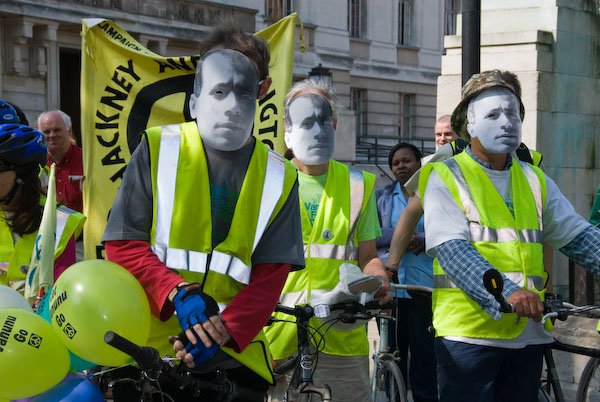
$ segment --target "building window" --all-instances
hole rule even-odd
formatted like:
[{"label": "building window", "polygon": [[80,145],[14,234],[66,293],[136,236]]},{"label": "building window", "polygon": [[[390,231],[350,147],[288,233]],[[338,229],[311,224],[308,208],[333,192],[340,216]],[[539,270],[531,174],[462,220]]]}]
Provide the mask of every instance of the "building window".
[{"label": "building window", "polygon": [[399,0],[398,5],[398,44],[407,46],[412,44],[411,31],[412,0]]},{"label": "building window", "polygon": [[348,29],[351,37],[360,38],[362,31],[361,27],[363,18],[363,7],[361,7],[362,0],[348,0]]},{"label": "building window", "polygon": [[414,112],[415,94],[410,94],[400,93],[398,103],[398,136],[402,139],[411,139],[414,135],[414,127],[415,123]]},{"label": "building window", "polygon": [[457,29],[457,16],[461,11],[461,0],[445,0],[445,24],[444,35],[456,35]]},{"label": "building window", "polygon": [[265,15],[267,19],[278,20],[292,13],[293,13],[293,0],[265,0]]},{"label": "building window", "polygon": [[362,89],[355,88],[351,88],[351,96],[350,109],[355,112],[355,129],[357,141],[361,137],[367,137],[366,123],[367,125],[366,104],[366,91]]}]

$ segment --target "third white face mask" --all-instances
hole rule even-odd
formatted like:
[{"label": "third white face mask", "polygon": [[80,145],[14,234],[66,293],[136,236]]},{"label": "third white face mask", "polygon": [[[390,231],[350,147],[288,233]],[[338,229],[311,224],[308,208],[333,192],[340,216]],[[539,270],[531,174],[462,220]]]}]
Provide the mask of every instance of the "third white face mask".
[{"label": "third white face mask", "polygon": [[327,163],[333,155],[334,149],[334,134],[332,110],[328,102],[322,97],[313,93],[308,93],[297,96],[293,99],[288,106],[286,112],[288,115],[288,122],[291,122],[291,126],[286,126],[285,140],[288,147],[292,149],[296,158],[306,165],[316,165]]},{"label": "third white face mask", "polygon": [[471,105],[474,116],[474,122],[469,122],[467,128],[470,135],[479,139],[482,146],[488,151],[494,153],[510,153],[516,150],[520,144],[522,135],[519,103],[515,95],[507,89],[501,88],[493,88],[483,92],[477,96],[471,101]]}]

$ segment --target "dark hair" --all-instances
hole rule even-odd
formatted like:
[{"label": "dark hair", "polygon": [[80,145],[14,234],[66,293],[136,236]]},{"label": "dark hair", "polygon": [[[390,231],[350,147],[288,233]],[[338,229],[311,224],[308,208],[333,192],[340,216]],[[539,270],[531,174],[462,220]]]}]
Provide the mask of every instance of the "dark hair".
[{"label": "dark hair", "polygon": [[500,71],[499,74],[500,76],[503,80],[514,88],[514,93],[518,96],[516,97],[521,98],[521,87],[520,82],[515,74],[509,71]]},{"label": "dark hair", "polygon": [[295,156],[292,149],[290,148],[288,148],[284,154],[284,158],[291,161]]},{"label": "dark hair", "polygon": [[392,167],[392,160],[395,153],[400,149],[406,148],[411,150],[414,155],[416,160],[419,164],[419,166],[421,165],[421,161],[422,155],[420,151],[417,147],[412,144],[403,142],[401,142],[394,146],[391,150],[388,156],[388,162],[390,170]]},{"label": "dark hair", "polygon": [[259,80],[263,80],[267,78],[268,74],[268,69],[270,58],[269,50],[267,44],[261,39],[251,34],[248,34],[236,28],[230,24],[218,27],[209,34],[200,44],[200,55],[203,55],[217,46],[222,46],[226,49],[236,50],[242,53],[257,64]]},{"label": "dark hair", "polygon": [[43,211],[40,205],[41,185],[38,174],[40,169],[38,164],[32,163],[16,167],[16,175],[19,180],[14,184],[19,187],[5,211],[13,214],[7,223],[12,232],[21,236],[32,233],[38,230],[40,225]]}]

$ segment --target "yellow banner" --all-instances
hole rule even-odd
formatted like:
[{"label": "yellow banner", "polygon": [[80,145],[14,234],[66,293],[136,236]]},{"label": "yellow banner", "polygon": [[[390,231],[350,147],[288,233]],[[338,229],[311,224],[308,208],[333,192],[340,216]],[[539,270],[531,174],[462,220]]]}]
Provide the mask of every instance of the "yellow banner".
[{"label": "yellow banner", "polygon": [[[199,56],[163,57],[148,50],[112,21],[97,19],[84,19],[82,29],[81,120],[84,169],[86,178],[83,184],[84,212],[87,218],[84,228],[85,259],[104,257],[101,239],[109,212],[131,154],[139,142],[141,132],[150,127],[190,121],[189,99],[192,92],[195,69]],[[266,97],[258,101],[255,121],[254,134],[259,140],[280,154],[285,152],[282,122],[284,97],[291,85],[295,42],[295,27],[300,21],[295,13],[256,34],[268,43],[271,56],[269,74],[273,82]]]}]

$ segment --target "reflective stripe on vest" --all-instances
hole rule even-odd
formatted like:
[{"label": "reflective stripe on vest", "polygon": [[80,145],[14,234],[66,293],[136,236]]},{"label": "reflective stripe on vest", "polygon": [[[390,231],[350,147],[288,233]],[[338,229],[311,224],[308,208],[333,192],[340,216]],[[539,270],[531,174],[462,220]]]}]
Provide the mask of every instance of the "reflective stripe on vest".
[{"label": "reflective stripe on vest", "polygon": [[364,200],[364,177],[361,170],[354,169],[349,169],[350,189],[350,229],[346,244],[345,246],[333,244],[324,244],[312,243],[304,245],[304,254],[305,258],[316,258],[342,260],[358,260],[358,248],[354,244],[354,238],[358,225],[358,221]]},{"label": "reflective stripe on vest", "polygon": [[[444,274],[436,274],[433,279],[434,289],[449,289],[460,288],[455,283]],[[525,280],[524,276],[522,272],[504,272],[505,277],[510,280],[516,283],[518,286],[523,287],[525,286]],[[544,278],[537,276],[527,275],[528,284],[533,284],[535,289],[540,291],[544,289]]]},{"label": "reflective stripe on vest", "polygon": [[455,179],[466,216],[469,222],[469,226],[471,241],[482,241],[498,243],[503,242],[520,241],[523,243],[543,243],[542,231],[543,227],[542,216],[542,201],[541,188],[538,177],[528,164],[524,164],[521,166],[534,197],[539,225],[540,230],[531,229],[517,230],[513,228],[494,228],[482,226],[479,212],[474,201],[465,178],[458,164],[455,159],[450,159],[443,162],[447,165]]},{"label": "reflective stripe on vest", "polygon": [[[152,249],[162,262],[170,268],[205,273],[208,257],[208,253],[172,248],[168,246],[171,229],[175,191],[176,180],[181,136],[178,125],[162,126],[158,161],[157,184],[157,218],[155,244]],[[283,192],[285,173],[285,168],[283,158],[269,150],[257,225],[252,250],[254,251],[263,234],[279,200]],[[209,270],[228,275],[237,281],[247,285],[250,280],[251,267],[243,263],[239,258],[214,250],[211,255]]]},{"label": "reflective stripe on vest", "polygon": [[[286,306],[294,306],[299,305],[306,304],[308,290],[301,290],[294,292],[282,293],[280,297],[279,303]],[[315,296],[320,296],[330,291],[332,289],[311,289],[311,297]]]},{"label": "reflective stripe on vest", "polygon": [[[286,202],[296,182],[297,173],[291,164],[259,142],[255,143],[233,215],[231,226],[226,238],[213,249],[211,241],[211,211],[207,162],[200,135],[195,121],[178,125],[151,128],[146,131],[153,183],[153,225],[150,231],[150,242],[154,253],[170,268],[188,282],[203,282],[205,292],[213,297],[222,311],[250,281],[252,254],[268,226]],[[262,330],[240,354],[225,346],[221,349],[272,384],[269,346]],[[166,322],[152,320],[151,332],[160,334],[171,333],[178,327],[177,319]],[[165,337],[153,337],[153,347],[170,347]],[[186,163],[177,163],[180,159]]]}]

